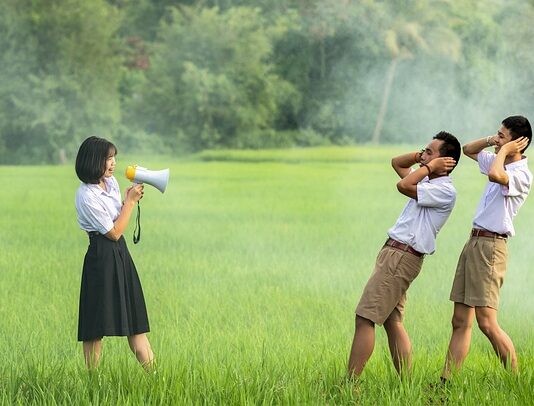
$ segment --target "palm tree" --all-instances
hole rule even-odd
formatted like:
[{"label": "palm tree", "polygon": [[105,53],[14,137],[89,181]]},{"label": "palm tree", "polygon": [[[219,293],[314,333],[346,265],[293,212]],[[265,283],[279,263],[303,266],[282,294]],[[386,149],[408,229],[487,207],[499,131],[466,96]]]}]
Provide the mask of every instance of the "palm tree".
[{"label": "palm tree", "polygon": [[413,58],[419,53],[424,53],[434,55],[442,55],[456,62],[459,60],[461,52],[461,39],[450,29],[442,25],[448,21],[440,10],[432,9],[427,5],[421,9],[415,15],[420,18],[422,13],[426,18],[420,19],[416,22],[403,19],[397,20],[390,29],[385,32],[384,41],[385,46],[391,56],[391,60],[386,75],[382,100],[372,137],[372,143],[379,144],[382,129],[387,111],[390,96],[398,64],[406,59]]}]

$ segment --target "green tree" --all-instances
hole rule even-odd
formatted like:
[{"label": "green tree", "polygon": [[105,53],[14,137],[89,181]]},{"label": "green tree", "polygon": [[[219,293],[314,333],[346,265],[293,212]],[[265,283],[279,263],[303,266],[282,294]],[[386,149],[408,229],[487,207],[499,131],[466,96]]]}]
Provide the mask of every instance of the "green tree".
[{"label": "green tree", "polygon": [[534,18],[534,0],[527,4],[522,1],[515,0],[506,3],[502,10],[496,17],[496,24],[503,27],[514,27],[514,29],[502,29],[502,36],[503,46],[499,47],[499,51],[496,55],[496,61],[502,72],[497,78],[496,83],[501,92],[509,103],[509,110],[529,116],[534,102],[534,54],[530,45],[532,37],[531,25]]},{"label": "green tree", "polygon": [[[295,117],[286,117],[286,125],[302,129],[310,128],[322,134],[335,144],[357,139],[357,133],[364,120],[356,120],[354,116],[364,115],[369,104],[367,92],[363,91],[366,74],[381,56],[382,49],[376,37],[383,22],[383,4],[370,1],[356,2],[333,0],[296,1],[295,6],[298,11],[300,23],[292,28],[276,45],[275,59],[278,73],[287,80],[294,84],[302,95],[302,106]],[[351,92],[354,97],[348,102]]]},{"label": "green tree", "polygon": [[2,84],[0,88],[0,163],[12,162],[16,159],[11,152],[18,142],[16,129],[20,125],[18,113],[15,105],[17,95],[30,90],[25,78],[30,74],[30,66],[35,66],[37,62],[35,54],[33,53],[34,47],[30,30],[23,24],[24,20],[12,3],[2,2],[0,6],[0,80]]},{"label": "green tree", "polygon": [[52,0],[45,3],[28,0],[6,0],[2,5],[0,28],[5,34],[0,41],[3,51],[0,57],[0,76],[4,82],[9,84],[0,94],[1,115],[0,133],[7,151],[3,158],[3,162],[56,162],[74,153],[81,139],[92,133],[112,135],[120,119],[120,107],[117,89],[121,63],[114,38],[119,22],[118,14],[114,8],[99,0],[89,2],[81,0]]},{"label": "green tree", "polygon": [[270,129],[277,116],[279,106],[296,97],[292,86],[278,77],[269,61],[272,50],[272,43],[275,38],[284,34],[287,29],[287,17],[274,25],[267,25],[258,9],[239,7],[221,13],[217,8],[203,9],[182,7],[172,10],[170,21],[162,24],[159,43],[155,44],[151,67],[146,76],[146,82],[139,91],[137,99],[132,99],[134,115],[142,120],[137,122],[147,131],[162,135],[170,145],[195,150],[218,146],[241,146],[239,135],[254,132],[261,135],[261,131]]},{"label": "green tree", "polygon": [[406,59],[414,58],[422,54],[442,55],[455,62],[459,61],[461,53],[461,42],[458,36],[448,25],[447,13],[448,9],[448,3],[442,1],[439,8],[435,1],[431,4],[427,1],[405,1],[392,4],[393,11],[391,24],[384,34],[384,44],[391,58],[384,82],[384,90],[371,141],[375,143],[379,143],[397,68],[399,63]]}]

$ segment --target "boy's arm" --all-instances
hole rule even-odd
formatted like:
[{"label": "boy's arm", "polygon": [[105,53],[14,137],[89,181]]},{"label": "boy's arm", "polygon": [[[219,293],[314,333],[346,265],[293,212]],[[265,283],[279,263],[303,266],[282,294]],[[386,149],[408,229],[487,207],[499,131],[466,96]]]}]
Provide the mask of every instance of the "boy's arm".
[{"label": "boy's arm", "polygon": [[456,163],[455,159],[448,157],[439,157],[441,158],[436,158],[414,171],[410,173],[404,178],[397,183],[397,188],[399,192],[413,199],[417,200],[417,184],[426,177],[433,173],[440,175],[446,175],[446,173],[453,169]]},{"label": "boy's arm", "polygon": [[410,172],[410,168],[415,164],[420,162],[421,156],[422,151],[418,151],[416,152],[412,152],[408,153],[392,158],[391,164],[393,168],[400,178],[405,178]]},{"label": "boy's arm", "polygon": [[491,182],[497,183],[508,187],[509,182],[509,178],[507,173],[504,167],[504,163],[507,156],[516,154],[523,150],[528,144],[528,139],[525,137],[521,137],[515,140],[514,140],[507,143],[501,147],[488,172],[488,177]]},{"label": "boy's arm", "polygon": [[475,140],[469,143],[464,145],[462,148],[464,155],[465,155],[474,160],[477,161],[477,157],[480,152],[487,147],[495,145],[494,136],[490,136]]}]

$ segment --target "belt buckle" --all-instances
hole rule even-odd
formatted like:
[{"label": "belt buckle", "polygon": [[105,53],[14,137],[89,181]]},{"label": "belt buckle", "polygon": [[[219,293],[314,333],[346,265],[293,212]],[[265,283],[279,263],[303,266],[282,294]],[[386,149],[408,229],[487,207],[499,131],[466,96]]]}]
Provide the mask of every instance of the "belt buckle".
[{"label": "belt buckle", "polygon": [[483,232],[484,230],[477,228],[473,228],[472,231],[471,235],[475,237],[480,237],[480,236]]}]

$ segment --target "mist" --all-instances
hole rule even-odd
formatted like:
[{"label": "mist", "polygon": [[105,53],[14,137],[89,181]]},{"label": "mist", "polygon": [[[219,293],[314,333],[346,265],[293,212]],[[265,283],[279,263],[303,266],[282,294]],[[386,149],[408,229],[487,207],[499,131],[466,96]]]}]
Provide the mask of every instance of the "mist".
[{"label": "mist", "polygon": [[[450,21],[443,19],[437,21],[442,27],[430,26],[425,29],[417,18],[407,22],[405,16],[393,16],[391,29],[400,20],[419,27],[416,34],[423,43],[413,47],[407,56],[391,55],[390,60],[383,60],[376,64],[369,64],[368,70],[351,75],[353,80],[348,82],[342,102],[340,118],[349,129],[357,129],[358,141],[369,142],[375,129],[378,112],[383,101],[388,71],[394,58],[399,59],[392,81],[380,136],[380,143],[426,143],[430,137],[442,130],[453,132],[462,142],[496,133],[504,117],[520,114],[530,119],[534,100],[534,90],[529,78],[532,73],[533,53],[529,44],[534,33],[530,22],[533,16],[532,2],[523,1],[501,2],[485,2],[493,7],[485,8],[481,2],[476,9],[480,15],[468,13],[455,22],[455,30],[451,30]],[[355,70],[351,60],[334,66],[337,75],[344,76]],[[449,37],[440,38],[433,44],[424,38],[439,30],[449,30]],[[490,37],[480,38],[484,29],[495,30]],[[367,103],[361,104],[362,98],[367,99]],[[485,27],[476,27],[484,21]],[[449,2],[467,4],[471,2]]]},{"label": "mist", "polygon": [[89,135],[100,135],[115,141],[122,152],[165,153],[177,156],[208,149],[254,149],[366,144],[370,143],[421,144],[442,129],[454,133],[462,142],[495,133],[504,117],[519,114],[529,117],[534,100],[534,53],[529,45],[533,34],[534,2],[525,0],[356,2],[346,0],[176,1],[119,2],[110,0],[72,1],[68,7],[60,1],[52,8],[26,0],[9,0],[0,5],[0,28],[4,34],[0,40],[0,77],[5,85],[0,94],[0,163],[57,163],[72,160],[81,141]]}]

